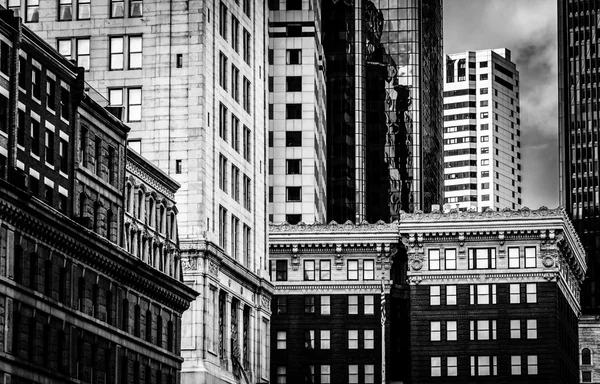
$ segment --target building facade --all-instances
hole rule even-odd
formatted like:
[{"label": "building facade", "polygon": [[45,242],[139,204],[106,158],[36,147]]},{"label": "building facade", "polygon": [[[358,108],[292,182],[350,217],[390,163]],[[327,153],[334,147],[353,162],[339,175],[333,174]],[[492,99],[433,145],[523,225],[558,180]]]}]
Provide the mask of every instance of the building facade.
[{"label": "building facade", "polygon": [[349,2],[326,0],[322,2],[323,44],[326,62],[327,100],[327,221],[375,222],[381,220],[388,222],[398,219],[400,211],[429,210],[432,204],[440,204],[443,197],[442,118],[442,4],[440,0],[374,1]]},{"label": "building facade", "polygon": [[[179,382],[182,360],[180,348],[181,316],[198,294],[182,283],[182,277],[154,267],[121,246],[125,200],[124,194],[127,127],[92,100],[84,90],[83,72],[63,57],[8,12],[0,11],[0,60],[3,127],[0,142],[3,164],[0,180],[0,286],[0,350],[0,373],[3,381],[17,383],[62,382]],[[180,263],[177,238],[172,240],[173,264]],[[153,186],[175,192],[178,184],[172,182]]]},{"label": "building facade", "polygon": [[401,223],[402,240],[407,249],[411,310],[411,355],[412,383],[453,382],[577,383],[579,378],[578,327],[580,289],[586,270],[584,251],[578,236],[563,209],[550,210],[544,207],[537,210],[524,210],[479,213],[475,211],[425,214],[406,214]]},{"label": "building facade", "polygon": [[[243,367],[251,382],[268,379],[267,361],[258,360],[258,349],[268,339],[260,324],[269,322],[269,285],[266,270],[267,216],[266,159],[267,7],[263,2],[225,0],[207,3],[203,1],[118,0],[62,2],[59,6],[51,2],[11,2],[5,6],[20,13],[25,23],[62,54],[84,68],[87,83],[99,92],[93,95],[132,128],[128,140],[129,147],[150,160],[182,186],[176,192],[178,230],[186,283],[198,292],[217,292],[250,312],[249,339],[249,365],[240,364],[241,359],[232,357],[232,344],[220,349],[209,345],[206,325],[215,323],[208,293],[199,297],[185,323],[184,381],[205,382],[233,380]],[[124,217],[129,229],[127,247],[147,255],[163,254],[154,260],[165,262],[171,234],[141,226],[126,213]],[[229,309],[222,318],[235,325],[237,312]],[[157,202],[142,189],[143,197],[148,203]],[[230,343],[232,328],[221,334]],[[136,194],[138,189],[134,181],[132,188]]]},{"label": "building facade", "polygon": [[275,294],[272,305],[271,350],[271,376],[274,382],[303,383],[382,383],[382,361],[386,352],[382,347],[390,349],[384,341],[389,339],[390,323],[381,309],[390,307],[382,298],[382,293],[389,296],[392,251],[396,249],[398,238],[397,225],[381,223],[356,226],[352,224],[308,225],[271,225],[270,230],[270,268]]},{"label": "building facade", "polygon": [[598,177],[599,162],[597,144],[599,129],[596,100],[598,88],[596,78],[597,59],[596,54],[596,24],[592,21],[598,14],[598,10],[594,2],[580,0],[570,1],[560,0],[558,4],[558,35],[559,51],[558,55],[559,81],[559,118],[560,204],[566,208],[581,238],[587,253],[589,269],[583,290],[582,303],[584,313],[599,313],[600,301],[598,294],[600,279],[600,218],[599,214],[600,196]]},{"label": "building facade", "polygon": [[444,174],[445,182],[444,203],[447,207],[465,210],[474,207],[481,211],[488,209],[498,210],[504,208],[517,209],[521,208],[521,177],[522,173],[519,92],[519,73],[511,58],[511,53],[507,48],[466,52],[447,55],[445,60],[444,89]]},{"label": "building facade", "polygon": [[596,383],[600,382],[600,362],[599,357],[600,350],[598,347],[598,340],[600,336],[600,321],[596,315],[582,315],[579,320],[579,341],[580,375],[579,383]]},{"label": "building facade", "polygon": [[321,222],[326,221],[326,119],[325,106],[326,98],[325,75],[326,66],[321,38],[321,2],[309,0],[299,1],[286,1],[274,0],[269,2],[269,48],[268,52],[269,66],[269,131],[268,135],[269,169],[269,221],[276,223],[285,221],[291,224]]}]

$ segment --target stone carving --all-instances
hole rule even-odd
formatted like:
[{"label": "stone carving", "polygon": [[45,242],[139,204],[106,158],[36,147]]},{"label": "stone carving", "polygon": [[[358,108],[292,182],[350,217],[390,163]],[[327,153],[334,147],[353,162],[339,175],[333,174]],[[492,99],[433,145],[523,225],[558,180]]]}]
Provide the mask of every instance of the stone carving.
[{"label": "stone carving", "polygon": [[544,256],[542,260],[542,265],[543,263],[544,267],[549,268],[553,267],[555,264],[555,259],[552,257],[548,255],[546,256]]},{"label": "stone carving", "polygon": [[218,264],[211,260],[210,260],[208,264],[208,272],[213,275],[218,276],[219,270],[219,266]]},{"label": "stone carving", "polygon": [[197,270],[198,266],[198,261],[197,257],[189,257],[185,258],[182,258],[181,261],[182,269],[185,271],[190,271]]},{"label": "stone carving", "polygon": [[262,295],[261,298],[262,307],[266,308],[270,308],[270,298],[268,296],[264,295]]}]

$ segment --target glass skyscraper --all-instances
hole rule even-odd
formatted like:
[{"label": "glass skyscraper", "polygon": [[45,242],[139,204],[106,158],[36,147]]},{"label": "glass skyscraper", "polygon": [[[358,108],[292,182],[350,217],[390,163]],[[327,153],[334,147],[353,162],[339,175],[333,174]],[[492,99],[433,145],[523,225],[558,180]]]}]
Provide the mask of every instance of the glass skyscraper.
[{"label": "glass skyscraper", "polygon": [[345,221],[392,221],[399,218],[400,211],[429,210],[432,204],[441,204],[443,195],[442,132],[442,5],[440,0],[359,0],[354,2],[325,0],[323,4],[323,45],[327,66],[327,208],[328,220]]},{"label": "glass skyscraper", "polygon": [[584,313],[599,313],[600,299],[598,292],[600,285],[600,215],[598,139],[599,129],[599,103],[598,88],[600,60],[597,53],[598,23],[600,16],[597,1],[583,0],[558,0],[559,75],[559,129],[560,181],[560,202],[567,210],[581,238],[587,254],[588,274],[582,290],[581,305]]}]

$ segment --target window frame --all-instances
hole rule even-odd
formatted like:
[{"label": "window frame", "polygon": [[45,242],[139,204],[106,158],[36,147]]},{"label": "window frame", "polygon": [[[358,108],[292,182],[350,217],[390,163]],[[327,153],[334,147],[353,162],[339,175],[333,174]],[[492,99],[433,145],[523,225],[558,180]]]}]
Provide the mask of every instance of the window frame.
[{"label": "window frame", "polygon": [[315,260],[304,260],[303,263],[303,280],[306,281],[315,281],[315,271],[316,265]]},{"label": "window frame", "polygon": [[359,263],[358,259],[351,259],[347,260],[347,280],[352,281],[358,281],[359,279]]}]

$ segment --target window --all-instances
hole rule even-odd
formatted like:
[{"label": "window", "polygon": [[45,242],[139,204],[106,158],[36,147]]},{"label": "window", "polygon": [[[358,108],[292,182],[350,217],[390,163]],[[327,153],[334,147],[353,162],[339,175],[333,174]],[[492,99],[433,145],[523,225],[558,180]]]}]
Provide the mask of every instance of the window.
[{"label": "window", "polygon": [[243,177],[243,201],[244,207],[246,210],[251,211],[251,179],[245,175]]},{"label": "window", "polygon": [[511,356],[511,375],[521,375],[521,356]]},{"label": "window", "polygon": [[364,260],[363,263],[363,280],[374,280],[374,260]]},{"label": "window", "polygon": [[45,162],[51,165],[54,165],[54,161],[55,139],[55,133],[49,130],[45,130]]},{"label": "window", "polygon": [[221,206],[219,206],[219,224],[218,228],[219,232],[219,244],[224,250],[226,245],[227,231],[227,210]]},{"label": "window", "polygon": [[441,341],[441,322],[439,321],[431,321],[430,324],[430,340],[433,341]]},{"label": "window", "polygon": [[457,357],[455,356],[448,356],[447,359],[447,376],[457,376]]},{"label": "window", "polygon": [[319,274],[319,278],[320,280],[327,281],[331,279],[331,261],[329,260],[320,260],[319,265],[319,270],[320,268]]},{"label": "window", "polygon": [[287,336],[286,331],[277,331],[276,335],[277,339],[276,343],[277,349],[286,349],[287,347]]},{"label": "window", "polygon": [[508,250],[509,268],[519,268],[520,266],[520,255],[519,248],[513,247],[515,248],[509,248]]},{"label": "window", "polygon": [[300,214],[286,214],[286,222],[289,224],[293,225],[297,224],[302,221],[302,215]]},{"label": "window", "polygon": [[286,50],[286,63],[289,65],[297,65],[302,64],[302,60],[301,49],[290,49]]},{"label": "window", "polygon": [[582,371],[582,381],[583,383],[592,382],[592,372],[590,371]]},{"label": "window", "polygon": [[235,52],[239,52],[239,30],[240,24],[238,19],[232,15],[231,20],[231,45]]},{"label": "window", "polygon": [[227,7],[221,0],[219,10],[219,33],[226,41],[227,37]]},{"label": "window", "polygon": [[308,296],[304,296],[304,311],[305,313],[314,314],[315,312],[315,296],[310,295]]},{"label": "window", "polygon": [[488,74],[481,74],[480,76],[480,80],[488,80]]},{"label": "window", "polygon": [[481,112],[480,114],[480,118],[482,119],[487,118],[489,117],[489,113],[487,112]]},{"label": "window", "polygon": [[519,304],[520,302],[520,284],[516,283],[517,284],[509,284],[509,303],[512,304]]},{"label": "window", "polygon": [[489,165],[489,159],[482,159],[481,162],[481,166],[485,166]]},{"label": "window", "polygon": [[374,365],[370,364],[366,364],[365,366],[364,364],[364,382],[365,384],[369,384],[374,383],[374,377],[375,379],[374,370]]},{"label": "window", "polygon": [[302,187],[286,187],[286,197],[288,202],[298,202],[302,201],[301,195],[302,189]]},{"label": "window", "polygon": [[307,281],[314,281],[315,279],[315,261],[313,260],[304,260],[304,280]]},{"label": "window", "polygon": [[430,358],[431,364],[431,376],[433,377],[437,377],[441,376],[441,357],[432,357]]},{"label": "window", "polygon": [[276,298],[277,304],[277,314],[283,314],[287,313],[287,297],[285,296],[279,296]]},{"label": "window", "polygon": [[124,17],[124,0],[111,0],[111,4],[110,17],[113,18],[120,18]]},{"label": "window", "polygon": [[287,76],[286,79],[286,91],[289,92],[298,92],[302,91],[302,76]]},{"label": "window", "polygon": [[454,249],[445,249],[444,254],[445,252],[445,269],[448,270],[455,270],[456,268],[456,250]]},{"label": "window", "polygon": [[227,160],[224,155],[220,155],[219,158],[219,188],[225,192],[227,192]]},{"label": "window", "polygon": [[429,270],[439,270],[440,268],[440,251],[436,249],[434,250],[429,250],[428,252]]},{"label": "window", "polygon": [[89,20],[91,15],[91,0],[78,0],[77,15],[78,20]]},{"label": "window", "polygon": [[19,17],[21,16],[20,12],[21,4],[21,0],[8,0],[8,9],[13,11],[15,17]]},{"label": "window", "polygon": [[440,305],[440,299],[441,295],[440,291],[441,291],[440,286],[430,286],[430,305]]},{"label": "window", "polygon": [[469,269],[496,269],[496,248],[484,248],[476,249],[470,248],[468,254],[469,260]]},{"label": "window", "polygon": [[300,131],[286,131],[286,147],[298,147],[302,145],[302,132]]},{"label": "window", "polygon": [[37,23],[39,20],[39,0],[26,0],[26,22]]},{"label": "window", "polygon": [[331,309],[330,296],[321,296],[320,299],[320,314],[323,315],[330,315],[331,313]]},{"label": "window", "polygon": [[[251,48],[252,44],[251,37],[250,33],[245,29],[243,29],[243,37],[242,41],[243,57],[245,62],[250,65],[251,61]],[[245,0],[243,1],[249,2],[249,0]]]},{"label": "window", "polygon": [[470,304],[476,304],[483,305],[492,304],[496,304],[496,284],[487,285],[486,283],[482,285],[470,285]]},{"label": "window", "polygon": [[251,110],[251,84],[249,80],[245,77],[243,79],[243,86],[242,90],[243,94],[243,107],[246,112],[250,114]]},{"label": "window", "polygon": [[488,94],[488,88],[481,88],[480,90],[480,94]]},{"label": "window", "polygon": [[128,69],[138,69],[142,68],[142,36],[130,36],[128,42],[128,53],[129,51],[128,60]]},{"label": "window", "polygon": [[315,331],[313,330],[306,330],[305,333],[305,348],[308,349],[314,349],[314,335]]},{"label": "window", "polygon": [[534,247],[525,247],[525,268],[534,268],[537,266],[536,263],[536,248]]},{"label": "window", "polygon": [[219,103],[219,135],[223,140],[227,141],[227,108],[221,103]]},{"label": "window", "polygon": [[142,2],[142,0],[130,0],[129,15],[129,17],[142,17],[143,13]]},{"label": "window", "polygon": [[72,6],[72,1],[74,0],[60,0],[59,3],[59,21],[68,21],[72,20],[72,13],[73,15]]},{"label": "window", "polygon": [[590,365],[592,364],[591,353],[590,349],[586,348],[584,348],[581,353],[581,364],[584,365]]},{"label": "window", "polygon": [[356,295],[349,295],[348,298],[348,314],[358,314],[358,296]]},{"label": "window", "polygon": [[223,52],[219,52],[219,85],[225,90],[227,90],[227,71],[228,61],[227,57]]},{"label": "window", "polygon": [[301,174],[301,159],[287,159],[286,162],[286,174]]},{"label": "window", "polygon": [[447,285],[446,288],[446,305],[457,305],[457,289],[456,285]]},{"label": "window", "polygon": [[76,60],[77,66],[83,67],[86,71],[90,69],[90,38],[77,38],[76,41]]},{"label": "window", "polygon": [[330,365],[321,365],[321,369],[320,382],[322,384],[329,384],[331,381],[331,370]]},{"label": "window", "polygon": [[497,337],[496,329],[497,320],[470,320],[470,340],[495,340]]},{"label": "window", "polygon": [[239,153],[239,125],[240,121],[239,120],[236,116],[232,114],[231,117],[232,128],[231,133],[231,145],[234,150]]},{"label": "window", "polygon": [[374,330],[364,330],[364,349],[374,349]]},{"label": "window", "polygon": [[358,349],[358,330],[348,330],[348,349]]},{"label": "window", "polygon": [[446,340],[449,341],[456,341],[457,339],[457,321],[447,321],[446,324]]},{"label": "window", "polygon": [[537,375],[538,371],[538,360],[537,355],[528,355],[527,358],[527,371],[528,375]]},{"label": "window", "polygon": [[41,155],[40,154],[40,124],[37,120],[31,119],[31,131],[30,129],[31,137],[31,153],[37,156]]},{"label": "window", "polygon": [[302,119],[302,104],[286,104],[286,119]]},{"label": "window", "polygon": [[231,217],[231,255],[235,260],[239,260],[239,219],[233,215]]},{"label": "window", "polygon": [[127,106],[128,114],[128,121],[130,122],[141,121],[142,115],[141,117],[142,111],[142,88],[128,88],[128,102]]},{"label": "window", "polygon": [[347,265],[347,279],[350,280],[358,280],[358,260],[348,260]]},{"label": "window", "polygon": [[320,349],[330,349],[330,345],[331,339],[330,330],[321,330],[320,333]]},{"label": "window", "polygon": [[526,323],[527,327],[526,329],[527,331],[527,339],[537,339],[537,320],[535,319],[527,319]]},{"label": "window", "polygon": [[251,133],[250,129],[246,126],[244,124],[243,129],[243,149],[242,147],[244,159],[249,162],[251,161]]},{"label": "window", "polygon": [[497,375],[497,356],[470,356],[471,364],[471,376],[484,376]]},{"label": "window", "polygon": [[41,71],[37,67],[33,67],[32,70],[31,80],[32,86],[32,96],[38,100],[42,99],[41,98]]},{"label": "window", "polygon": [[276,376],[276,383],[279,384],[283,384],[287,383],[286,378],[286,373],[287,369],[286,366],[279,366],[277,367]]},{"label": "window", "polygon": [[537,301],[537,290],[536,283],[530,283],[526,284],[526,302],[529,303],[536,303]]},{"label": "window", "polygon": [[287,281],[287,261],[285,260],[276,260],[276,281]]},{"label": "window", "polygon": [[358,383],[359,374],[358,373],[358,365],[349,365],[348,368],[348,382],[349,384],[353,384]]},{"label": "window", "polygon": [[511,320],[510,321],[510,338],[513,339],[520,339],[521,337],[521,333],[520,320],[518,319],[513,319]]}]

